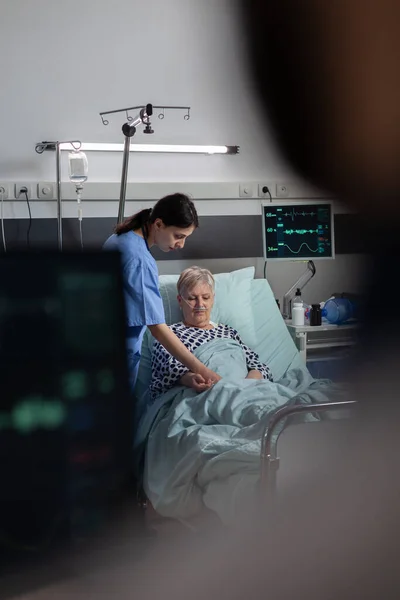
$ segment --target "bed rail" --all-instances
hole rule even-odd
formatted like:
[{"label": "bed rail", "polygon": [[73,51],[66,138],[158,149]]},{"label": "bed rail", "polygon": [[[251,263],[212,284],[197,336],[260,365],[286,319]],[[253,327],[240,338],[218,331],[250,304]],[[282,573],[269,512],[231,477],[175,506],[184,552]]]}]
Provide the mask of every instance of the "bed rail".
[{"label": "bed rail", "polygon": [[274,431],[283,419],[301,413],[316,413],[334,410],[342,410],[358,403],[356,401],[344,401],[340,402],[332,402],[316,404],[312,404],[284,406],[277,410],[263,431],[261,449],[261,458],[260,489],[263,499],[271,499],[275,496],[276,488],[277,472],[279,465],[279,459],[277,456],[277,446],[279,438],[283,430],[279,433],[275,440],[273,440]]}]

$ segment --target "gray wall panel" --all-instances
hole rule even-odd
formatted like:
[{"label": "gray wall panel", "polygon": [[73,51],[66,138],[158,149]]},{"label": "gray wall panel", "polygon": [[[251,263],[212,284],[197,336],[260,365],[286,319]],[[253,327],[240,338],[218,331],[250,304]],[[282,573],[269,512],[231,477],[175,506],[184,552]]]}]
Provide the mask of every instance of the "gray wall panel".
[{"label": "gray wall panel", "polygon": [[[193,233],[183,250],[172,253],[164,253],[156,249],[152,250],[157,260],[169,260],[173,257],[180,260],[192,260],[216,258],[242,258],[262,256],[262,244],[261,215],[245,215],[241,216],[201,216],[199,229]],[[356,215],[337,214],[335,218],[335,242],[337,254],[362,254],[366,248]],[[99,247],[112,232],[116,222],[114,218],[85,218],[83,222],[83,235],[85,247]],[[49,246],[57,246],[57,225],[55,219],[32,219],[30,238],[32,247]],[[26,247],[29,221],[24,219],[5,220],[5,228],[7,243],[9,249]],[[63,219],[63,244],[65,248],[79,247],[79,229],[77,219]]]}]

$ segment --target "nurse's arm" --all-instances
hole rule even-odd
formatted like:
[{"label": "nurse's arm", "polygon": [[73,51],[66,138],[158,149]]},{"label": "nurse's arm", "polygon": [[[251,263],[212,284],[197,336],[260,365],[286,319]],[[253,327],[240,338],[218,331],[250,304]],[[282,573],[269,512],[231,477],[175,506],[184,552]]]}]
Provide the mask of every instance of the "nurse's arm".
[{"label": "nurse's arm", "polygon": [[215,382],[222,378],[213,371],[209,369],[191,353],[181,341],[168,326],[165,324],[150,325],[148,327],[152,335],[166,350],[193,373],[200,374],[206,381],[210,379]]}]

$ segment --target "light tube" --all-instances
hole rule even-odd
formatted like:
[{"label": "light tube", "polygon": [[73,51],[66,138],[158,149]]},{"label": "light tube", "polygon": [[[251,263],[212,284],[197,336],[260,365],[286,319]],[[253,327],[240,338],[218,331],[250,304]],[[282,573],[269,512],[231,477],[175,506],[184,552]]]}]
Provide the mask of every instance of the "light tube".
[{"label": "light tube", "polygon": [[[174,145],[152,144],[130,144],[130,152],[155,153],[177,153],[200,154],[237,154],[240,149],[236,146],[188,145]],[[79,149],[83,151],[123,152],[124,148],[124,144],[118,143],[82,143]],[[71,151],[71,143],[60,143],[60,149]]]}]

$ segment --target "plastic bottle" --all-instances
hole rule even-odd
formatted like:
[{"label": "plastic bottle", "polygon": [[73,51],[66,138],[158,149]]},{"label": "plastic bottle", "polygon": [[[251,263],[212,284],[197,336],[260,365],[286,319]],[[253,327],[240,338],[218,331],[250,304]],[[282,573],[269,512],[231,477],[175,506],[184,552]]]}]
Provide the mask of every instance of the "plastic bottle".
[{"label": "plastic bottle", "polygon": [[301,297],[301,293],[300,289],[297,289],[295,296],[292,301],[292,324],[296,326],[303,326],[305,322],[304,304]]},{"label": "plastic bottle", "polygon": [[322,323],[322,313],[321,309],[320,304],[314,304],[313,303],[312,308],[310,315],[310,325],[313,326],[320,326]]},{"label": "plastic bottle", "polygon": [[353,304],[349,299],[345,298],[330,298],[324,305],[322,312],[322,316],[326,318],[329,323],[339,325],[346,322],[353,317]]}]

